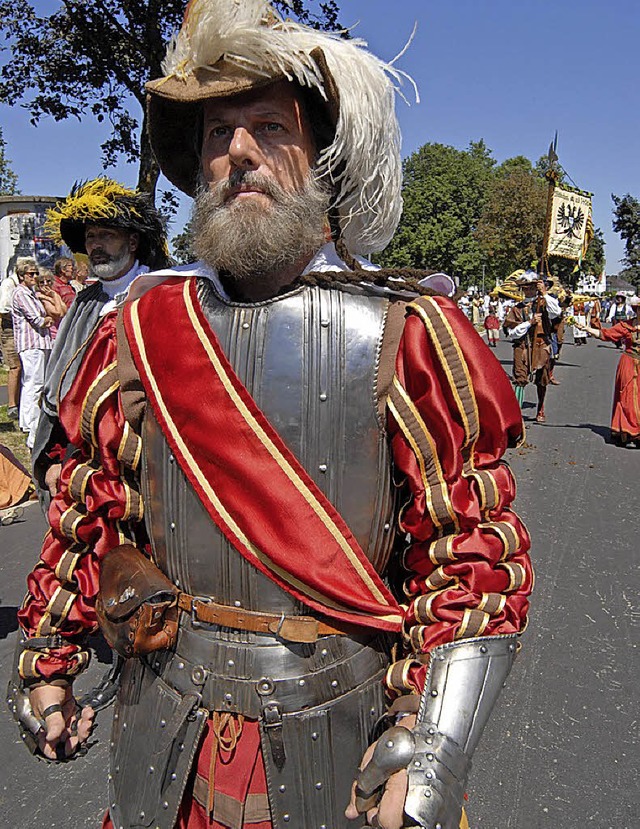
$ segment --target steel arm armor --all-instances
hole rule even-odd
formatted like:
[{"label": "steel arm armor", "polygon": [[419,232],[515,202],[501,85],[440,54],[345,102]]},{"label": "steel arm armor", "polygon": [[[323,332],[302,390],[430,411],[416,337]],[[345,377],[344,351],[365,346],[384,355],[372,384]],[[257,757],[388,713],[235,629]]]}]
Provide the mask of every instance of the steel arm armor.
[{"label": "steel arm armor", "polygon": [[458,829],[461,816],[463,797],[472,757],[495,703],[512,667],[516,651],[516,635],[481,637],[447,644],[434,649],[413,735],[415,740],[415,753],[408,767],[409,785],[404,811],[424,829]]}]

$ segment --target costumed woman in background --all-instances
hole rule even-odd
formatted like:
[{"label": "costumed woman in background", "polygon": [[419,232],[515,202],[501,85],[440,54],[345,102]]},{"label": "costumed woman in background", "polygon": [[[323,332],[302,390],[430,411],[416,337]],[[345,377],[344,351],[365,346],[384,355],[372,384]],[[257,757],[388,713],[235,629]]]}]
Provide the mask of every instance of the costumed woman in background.
[{"label": "costumed woman in background", "polygon": [[629,302],[636,315],[632,320],[618,323],[608,329],[600,329],[575,323],[591,335],[602,340],[617,343],[622,343],[625,349],[620,357],[615,379],[613,407],[611,425],[611,434],[612,440],[622,446],[628,446],[635,441],[636,448],[640,448],[640,328],[637,315],[640,305],[640,297],[633,297]]}]

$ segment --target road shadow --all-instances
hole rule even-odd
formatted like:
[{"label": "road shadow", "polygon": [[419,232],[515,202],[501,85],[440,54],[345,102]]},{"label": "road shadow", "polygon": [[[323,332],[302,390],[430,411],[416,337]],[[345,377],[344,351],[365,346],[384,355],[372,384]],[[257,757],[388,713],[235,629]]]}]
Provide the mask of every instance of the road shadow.
[{"label": "road shadow", "polygon": [[89,636],[87,640],[87,646],[92,650],[97,661],[103,664],[111,664],[113,659],[113,653],[100,631],[97,632]]},{"label": "road shadow", "polygon": [[[610,445],[617,445],[611,438],[610,429],[608,426],[603,426],[598,424],[584,423],[577,424],[573,423],[569,424],[555,423],[550,423],[548,421],[537,425],[547,428],[560,429],[571,429],[588,430],[602,438],[604,443]],[[536,422],[534,417],[528,423]]]},{"label": "road shadow", "polygon": [[6,639],[8,635],[16,631],[18,627],[17,615],[18,607],[6,606],[8,607],[0,607],[0,639]]}]

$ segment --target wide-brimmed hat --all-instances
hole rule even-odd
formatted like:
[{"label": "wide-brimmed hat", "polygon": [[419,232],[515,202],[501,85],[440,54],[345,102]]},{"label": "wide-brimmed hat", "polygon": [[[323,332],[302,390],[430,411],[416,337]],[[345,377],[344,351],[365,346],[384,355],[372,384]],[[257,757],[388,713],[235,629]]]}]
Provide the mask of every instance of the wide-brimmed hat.
[{"label": "wide-brimmed hat", "polygon": [[199,179],[202,106],[204,99],[233,97],[283,80],[296,84],[305,98],[318,152],[315,169],[318,178],[327,182],[333,194],[332,208],[344,242],[352,253],[368,253],[383,249],[393,236],[402,212],[400,134],[395,112],[395,92],[407,75],[369,53],[364,42],[321,31],[279,17],[266,0],[190,0],[179,35],[171,42],[162,68],[166,76],[147,84],[148,129],[153,150],[164,175],[183,192],[195,196]]},{"label": "wide-brimmed hat", "polygon": [[46,234],[59,244],[64,242],[73,253],[86,254],[85,233],[87,225],[102,225],[136,232],[140,236],[136,255],[138,261],[153,270],[165,267],[170,263],[166,238],[165,223],[153,204],[149,195],[130,189],[115,181],[102,176],[89,181],[74,184],[69,196],[48,210],[44,228]]}]

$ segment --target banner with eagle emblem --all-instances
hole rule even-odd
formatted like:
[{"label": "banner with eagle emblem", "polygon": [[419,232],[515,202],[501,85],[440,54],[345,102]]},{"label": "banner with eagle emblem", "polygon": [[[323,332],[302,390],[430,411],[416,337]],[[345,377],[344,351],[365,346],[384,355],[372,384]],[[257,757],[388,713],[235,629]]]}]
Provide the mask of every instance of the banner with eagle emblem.
[{"label": "banner with eagle emblem", "polygon": [[591,219],[591,194],[582,191],[570,189],[563,187],[555,187],[553,194],[547,255],[561,257],[573,260],[580,260],[585,252],[593,232],[593,227]]}]

